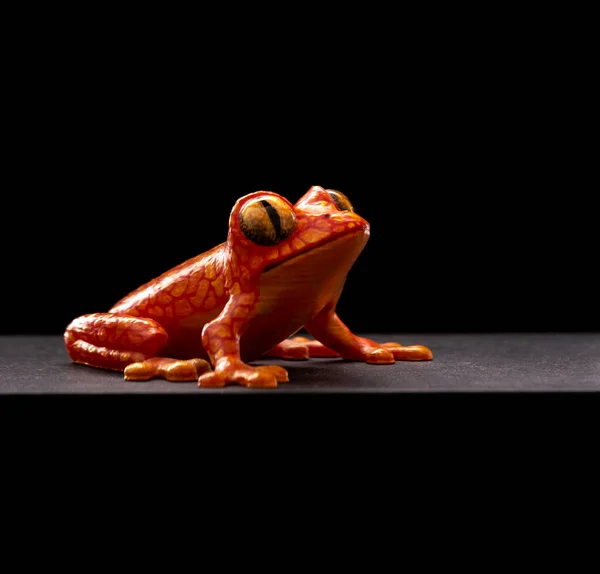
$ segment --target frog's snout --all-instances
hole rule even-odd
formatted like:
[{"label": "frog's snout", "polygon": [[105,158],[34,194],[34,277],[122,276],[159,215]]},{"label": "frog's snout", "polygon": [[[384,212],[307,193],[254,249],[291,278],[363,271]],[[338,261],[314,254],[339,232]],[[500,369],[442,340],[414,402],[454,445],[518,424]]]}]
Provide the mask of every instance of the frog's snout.
[{"label": "frog's snout", "polygon": [[339,212],[324,214],[329,221],[328,222],[335,227],[341,225],[343,225],[347,230],[356,229],[361,229],[368,234],[370,230],[370,226],[368,222],[360,216],[354,212],[346,211]]}]

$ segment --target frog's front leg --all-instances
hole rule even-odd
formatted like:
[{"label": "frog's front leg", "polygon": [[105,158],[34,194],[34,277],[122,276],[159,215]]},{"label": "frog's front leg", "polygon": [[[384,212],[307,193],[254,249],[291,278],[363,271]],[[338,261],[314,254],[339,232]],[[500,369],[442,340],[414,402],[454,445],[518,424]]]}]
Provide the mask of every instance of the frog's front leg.
[{"label": "frog's front leg", "polygon": [[65,332],[64,337],[66,349],[73,362],[99,368],[124,372],[124,378],[129,381],[146,381],[153,378],[161,378],[174,382],[195,381],[201,373],[210,369],[209,363],[202,359],[180,360],[156,356],[168,343],[168,335],[162,326],[152,319],[112,313],[95,313],[82,316],[71,322]]},{"label": "frog's front leg", "polygon": [[234,383],[248,387],[269,388],[277,387],[279,382],[288,382],[288,372],[278,365],[249,366],[240,359],[240,337],[247,321],[256,305],[258,295],[256,291],[233,295],[219,316],[203,327],[202,340],[203,346],[210,358],[214,368],[212,372],[205,373],[198,378],[198,387],[223,387],[229,384]]},{"label": "frog's front leg", "polygon": [[[341,320],[335,311],[335,305],[332,303],[326,307],[306,325],[305,329],[323,345],[326,350],[335,350],[343,359],[362,361],[373,364],[391,364],[398,360],[423,361],[432,359],[432,353],[430,349],[421,345],[405,346],[391,342],[380,344],[370,339],[356,336],[350,330]],[[318,356],[315,354],[311,353],[311,356]]]}]

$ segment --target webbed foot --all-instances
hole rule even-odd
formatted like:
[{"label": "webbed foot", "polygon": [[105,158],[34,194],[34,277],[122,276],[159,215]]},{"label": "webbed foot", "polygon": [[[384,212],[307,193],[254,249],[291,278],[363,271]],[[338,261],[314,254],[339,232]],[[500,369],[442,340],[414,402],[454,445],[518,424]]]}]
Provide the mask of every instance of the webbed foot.
[{"label": "webbed foot", "polygon": [[237,384],[252,388],[276,388],[279,383],[284,383],[289,381],[288,372],[283,368],[276,365],[263,365],[254,367],[246,364],[239,360],[223,359],[217,365],[215,371],[203,373],[198,379],[198,387],[223,387],[229,384]]}]

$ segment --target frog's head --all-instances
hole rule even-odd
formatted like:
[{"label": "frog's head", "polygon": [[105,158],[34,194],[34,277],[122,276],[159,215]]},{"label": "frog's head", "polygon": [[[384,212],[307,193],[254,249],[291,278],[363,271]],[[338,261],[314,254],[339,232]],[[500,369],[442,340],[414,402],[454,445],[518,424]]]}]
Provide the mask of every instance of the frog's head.
[{"label": "frog's head", "polygon": [[229,222],[228,246],[239,256],[241,262],[251,273],[267,271],[289,260],[308,261],[309,265],[332,265],[350,267],[368,240],[370,229],[368,222],[357,214],[348,198],[339,191],[313,186],[294,205],[278,194],[267,191],[254,192],[239,199],[232,210]]}]

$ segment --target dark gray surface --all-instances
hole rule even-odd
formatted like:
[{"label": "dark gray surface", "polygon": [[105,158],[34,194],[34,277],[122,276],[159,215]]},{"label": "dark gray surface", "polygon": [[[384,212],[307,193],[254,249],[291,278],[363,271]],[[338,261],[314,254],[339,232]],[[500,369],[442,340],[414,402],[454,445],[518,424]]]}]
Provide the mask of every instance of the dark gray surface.
[{"label": "dark gray surface", "polygon": [[380,366],[330,359],[313,359],[306,361],[265,360],[258,362],[280,364],[289,370],[290,382],[272,390],[254,390],[232,385],[222,389],[199,389],[195,383],[170,383],[160,380],[133,383],[124,381],[122,374],[72,364],[66,354],[61,336],[0,336],[0,394],[13,394],[200,393],[375,392],[547,391],[600,391],[600,334],[577,333],[541,334],[503,334],[461,334],[369,335],[377,341],[395,341],[405,344],[425,344],[433,350],[434,360],[430,362],[398,362],[393,365]]}]

